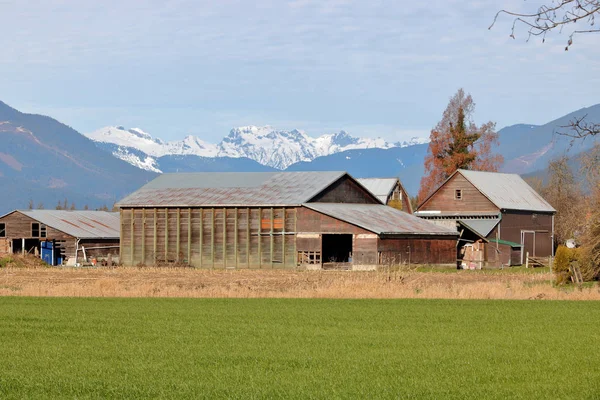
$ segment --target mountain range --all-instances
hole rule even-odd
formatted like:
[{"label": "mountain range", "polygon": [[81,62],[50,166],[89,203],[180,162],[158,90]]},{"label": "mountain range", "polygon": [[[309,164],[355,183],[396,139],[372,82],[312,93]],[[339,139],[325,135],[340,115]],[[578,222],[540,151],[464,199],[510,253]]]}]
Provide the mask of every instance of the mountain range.
[{"label": "mountain range", "polygon": [[[88,205],[91,209],[112,204],[125,195],[138,188],[161,172],[227,171],[318,170],[344,170],[356,177],[399,177],[410,194],[416,194],[423,171],[423,161],[427,153],[427,140],[417,138],[401,143],[390,143],[380,139],[356,138],[343,131],[314,138],[299,130],[285,131],[267,127],[245,127],[232,129],[219,144],[207,143],[196,137],[189,136],[180,141],[166,142],[152,136],[138,128],[106,127],[85,136],[64,124],[46,116],[22,113],[0,102],[0,186],[4,195],[0,200],[0,213],[25,207],[29,201],[51,208],[66,198],[77,206]],[[573,118],[586,115],[589,122],[600,122],[600,105],[595,105],[566,115],[542,125],[520,124],[499,129],[500,144],[495,150],[505,158],[501,171],[532,175],[544,169],[552,158],[566,154],[574,156],[590,149],[594,145],[594,140],[574,141],[559,134]]]},{"label": "mountain range", "polygon": [[210,144],[195,136],[188,136],[180,141],[166,142],[153,136],[139,128],[126,129],[122,126],[109,126],[85,135],[96,142],[99,147],[110,152],[116,157],[140,168],[155,172],[165,172],[163,163],[159,162],[162,157],[175,156],[196,156],[206,158],[248,158],[262,165],[282,170],[298,162],[309,162],[319,157],[356,149],[386,149],[411,146],[417,144],[427,143],[428,139],[415,137],[408,141],[394,143],[390,143],[380,138],[356,138],[343,131],[333,134],[326,134],[314,138],[299,130],[277,130],[270,126],[247,126],[232,129],[218,144]]}]

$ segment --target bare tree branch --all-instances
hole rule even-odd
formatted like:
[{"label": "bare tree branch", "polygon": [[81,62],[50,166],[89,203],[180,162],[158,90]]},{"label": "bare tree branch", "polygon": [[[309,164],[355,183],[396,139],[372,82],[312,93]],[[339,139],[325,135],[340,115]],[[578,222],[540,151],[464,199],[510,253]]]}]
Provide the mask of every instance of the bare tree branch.
[{"label": "bare tree branch", "polygon": [[577,117],[570,121],[568,125],[560,126],[560,128],[567,129],[566,131],[562,131],[556,132],[560,135],[570,137],[574,139],[583,139],[594,136],[600,134],[600,123],[588,122],[587,120],[586,122],[587,114],[581,117]]},{"label": "bare tree branch", "polygon": [[491,24],[488,29],[494,27],[500,15],[505,14],[514,18],[512,24],[510,37],[515,38],[515,30],[518,24],[526,25],[528,34],[527,41],[532,37],[542,36],[542,42],[544,42],[547,34],[552,31],[557,31],[562,32],[564,28],[570,24],[575,24],[580,21],[589,26],[585,29],[575,29],[569,35],[565,49],[566,51],[573,43],[573,37],[578,34],[587,33],[595,33],[600,32],[600,27],[596,28],[595,23],[596,16],[600,15],[600,0],[551,0],[550,4],[540,6],[535,13],[518,13],[503,9],[497,12]]}]

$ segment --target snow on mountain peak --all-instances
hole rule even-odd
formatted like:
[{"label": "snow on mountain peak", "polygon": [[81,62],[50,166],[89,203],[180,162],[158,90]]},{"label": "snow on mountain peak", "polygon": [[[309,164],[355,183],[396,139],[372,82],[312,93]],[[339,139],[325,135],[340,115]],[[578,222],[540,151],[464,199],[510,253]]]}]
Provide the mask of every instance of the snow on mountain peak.
[{"label": "snow on mountain peak", "polygon": [[[153,169],[155,158],[167,155],[196,155],[204,157],[231,157],[235,158],[246,157],[265,165],[283,170],[292,164],[303,161],[311,161],[318,157],[353,149],[405,147],[416,144],[427,143],[427,138],[412,138],[401,143],[390,143],[380,138],[360,138],[354,137],[344,130],[331,134],[325,134],[316,138],[309,136],[302,130],[277,130],[271,126],[258,126],[250,125],[231,129],[228,135],[217,145],[205,142],[193,135],[188,135],[182,141],[164,142],[159,139],[155,139],[148,133],[139,128],[126,129],[122,126],[102,128],[87,135],[91,140],[118,146],[112,154],[144,169]],[[149,157],[145,159],[139,157],[140,151]]]}]

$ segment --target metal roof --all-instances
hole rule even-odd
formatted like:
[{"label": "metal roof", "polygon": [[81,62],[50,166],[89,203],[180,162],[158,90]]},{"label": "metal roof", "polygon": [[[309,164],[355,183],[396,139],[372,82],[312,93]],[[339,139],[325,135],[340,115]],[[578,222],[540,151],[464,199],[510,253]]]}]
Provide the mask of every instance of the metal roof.
[{"label": "metal roof", "polygon": [[58,210],[16,210],[19,212],[47,226],[65,233],[76,238],[83,239],[116,239],[120,238],[120,217],[119,213],[112,212],[80,210],[76,211]]},{"label": "metal roof", "polygon": [[161,175],[118,203],[122,207],[132,206],[167,207],[214,206],[231,206],[268,205],[272,206],[299,205],[309,201],[347,173],[342,171],[331,172],[263,172],[247,173],[243,172],[207,173],[188,173],[166,174]]},{"label": "metal roof", "polygon": [[377,197],[385,204],[387,201],[388,196],[389,196],[399,181],[397,178],[360,178],[356,180]]},{"label": "metal roof", "polygon": [[466,170],[457,170],[496,206],[501,209],[547,212],[555,212],[557,211],[517,174],[498,173]]},{"label": "metal roof", "polygon": [[494,219],[459,219],[458,221],[469,229],[483,238],[487,238],[489,234],[496,226],[500,220],[498,217]]},{"label": "metal roof", "polygon": [[455,229],[451,229],[437,225],[428,221],[385,205],[369,204],[346,204],[324,203],[308,203],[303,206],[329,216],[352,224],[380,235],[386,234],[397,235],[428,235],[435,236],[446,235],[455,236],[459,234]]}]

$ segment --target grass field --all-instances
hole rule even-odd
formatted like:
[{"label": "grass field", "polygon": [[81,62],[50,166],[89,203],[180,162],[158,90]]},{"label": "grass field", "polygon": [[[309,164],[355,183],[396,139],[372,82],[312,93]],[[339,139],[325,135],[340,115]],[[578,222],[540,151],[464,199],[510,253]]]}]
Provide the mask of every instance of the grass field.
[{"label": "grass field", "polygon": [[600,328],[600,305],[596,302],[449,300],[206,299],[129,299],[0,297],[0,398],[391,398],[554,398],[600,398]]}]

